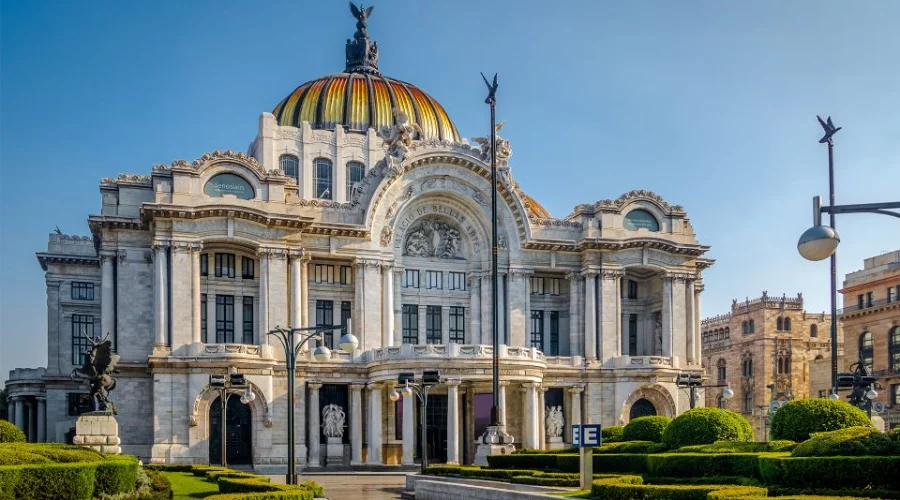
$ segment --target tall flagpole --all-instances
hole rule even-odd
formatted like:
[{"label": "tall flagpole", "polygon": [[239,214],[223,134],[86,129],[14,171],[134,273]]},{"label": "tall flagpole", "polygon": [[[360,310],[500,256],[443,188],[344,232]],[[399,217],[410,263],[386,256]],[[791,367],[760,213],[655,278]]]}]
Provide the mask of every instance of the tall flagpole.
[{"label": "tall flagpole", "polygon": [[[496,150],[496,101],[497,77],[495,73],[492,85],[488,84],[489,93],[485,101],[490,107],[490,116],[491,144],[490,148],[491,162],[491,225],[492,233],[491,272],[492,294],[492,332],[493,348],[492,371],[493,393],[491,415],[491,426],[502,425],[499,416],[499,341],[498,274],[498,256],[497,199]],[[486,78],[484,83],[488,83]]]}]

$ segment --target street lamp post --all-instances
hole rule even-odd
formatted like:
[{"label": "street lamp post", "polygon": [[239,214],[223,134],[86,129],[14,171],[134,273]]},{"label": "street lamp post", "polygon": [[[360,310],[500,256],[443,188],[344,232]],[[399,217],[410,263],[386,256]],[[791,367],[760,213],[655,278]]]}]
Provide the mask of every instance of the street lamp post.
[{"label": "street lamp post", "polygon": [[[900,213],[891,211],[893,209],[900,209],[900,201],[892,202],[845,205],[835,205],[834,159],[833,155],[834,145],[833,135],[842,127],[834,127],[830,116],[825,120],[818,116],[817,118],[825,133],[818,143],[828,144],[829,205],[823,207],[819,196],[813,197],[813,226],[804,232],[798,242],[798,251],[806,260],[817,261],[830,257],[831,347],[832,395],[836,395],[838,385],[837,292],[836,248],[841,241],[835,229],[835,215],[847,213],[876,213],[900,218]],[[829,213],[830,223],[828,227],[821,224],[821,213]]]},{"label": "street lamp post", "polygon": [[422,410],[419,416],[420,426],[421,462],[421,474],[425,474],[427,467],[427,451],[426,420],[428,397],[429,390],[440,383],[439,371],[424,371],[421,382],[418,383],[414,382],[416,376],[412,373],[402,373],[398,375],[398,384],[403,386],[400,392],[392,391],[389,395],[389,399],[393,402],[398,401],[402,397],[412,397],[414,394],[422,403]]},{"label": "street lamp post", "polygon": [[229,389],[246,387],[246,392],[240,398],[241,403],[248,404],[255,399],[255,395],[252,391],[247,383],[243,374],[239,373],[232,367],[229,372],[223,375],[209,375],[209,386],[220,389],[221,421],[220,437],[221,439],[221,458],[220,463],[222,467],[227,467],[227,402],[231,394],[227,393]]},{"label": "street lamp post", "polygon": [[[326,331],[345,328],[339,324],[338,326],[321,326],[285,329],[279,326],[267,333],[280,341],[284,350],[287,373],[287,402],[288,410],[287,414],[288,436],[288,467],[286,478],[286,484],[296,484],[295,430],[294,425],[294,390],[296,362],[301,349],[310,339],[321,340],[321,334]],[[341,349],[352,354],[358,346],[358,339],[352,334],[351,325],[351,320],[347,319],[346,329],[348,333],[342,336],[340,340]],[[321,345],[314,350],[314,356],[317,361],[324,361],[330,359],[331,353],[327,346]],[[299,338],[299,342],[295,337],[295,333]]]},{"label": "street lamp post", "polygon": [[[878,395],[876,389],[879,385],[876,378],[873,374],[862,358],[858,362],[851,365],[851,372],[838,374],[837,379],[837,389],[846,388],[852,391],[848,398],[850,403],[866,411],[871,420],[872,402]],[[836,391],[833,395],[837,396]]]},{"label": "street lamp post", "polygon": [[691,409],[695,408],[697,395],[695,391],[699,388],[707,388],[726,387],[722,395],[725,400],[728,401],[732,399],[734,394],[730,388],[730,384],[704,385],[700,374],[694,374],[680,373],[676,379],[676,386],[680,388],[685,388],[689,389],[690,399],[690,407]]}]

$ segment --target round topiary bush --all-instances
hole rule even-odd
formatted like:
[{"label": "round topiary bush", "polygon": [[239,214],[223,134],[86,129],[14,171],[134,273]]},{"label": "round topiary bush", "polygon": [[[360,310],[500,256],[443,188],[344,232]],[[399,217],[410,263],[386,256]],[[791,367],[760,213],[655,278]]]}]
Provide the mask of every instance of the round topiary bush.
[{"label": "round topiary bush", "polygon": [[781,407],[771,419],[771,439],[783,439],[801,442],[809,439],[812,433],[839,430],[844,428],[857,426],[872,427],[872,423],[862,410],[844,401],[821,398],[810,398],[790,401]]},{"label": "round topiary bush", "polygon": [[657,443],[662,442],[662,438],[665,428],[672,422],[671,418],[664,416],[646,416],[633,419],[624,427],[623,436],[623,441],[649,441]]},{"label": "round topiary bush", "polygon": [[0,443],[19,442],[26,442],[26,437],[24,433],[13,424],[5,420],[0,420]]},{"label": "round topiary bush", "polygon": [[624,431],[624,426],[604,426],[601,430],[602,439],[604,443],[610,443],[619,442],[623,440],[622,436]]},{"label": "round topiary bush", "polygon": [[717,441],[728,441],[747,442],[753,440],[753,431],[748,421],[742,416],[732,411],[718,408],[707,408],[703,407],[690,410],[675,418],[666,428],[663,434],[663,442],[671,449],[676,449],[684,446],[713,443]]}]

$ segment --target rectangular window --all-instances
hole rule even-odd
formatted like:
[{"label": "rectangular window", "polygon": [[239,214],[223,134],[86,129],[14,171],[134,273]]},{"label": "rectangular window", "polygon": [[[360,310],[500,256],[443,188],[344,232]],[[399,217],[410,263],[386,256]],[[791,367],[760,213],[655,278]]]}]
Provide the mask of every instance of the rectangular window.
[{"label": "rectangular window", "polygon": [[418,344],[418,306],[413,304],[402,304],[402,342],[405,344]]},{"label": "rectangular window", "polygon": [[94,411],[93,401],[88,393],[67,393],[68,411],[68,416],[79,416],[84,413]]},{"label": "rectangular window", "polygon": [[449,290],[459,290],[466,291],[466,277],[465,273],[459,272],[449,272]]},{"label": "rectangular window", "polygon": [[894,373],[900,373],[900,351],[894,346],[889,353],[890,355],[890,371]]},{"label": "rectangular window", "polygon": [[242,279],[255,279],[255,263],[254,259],[244,256],[242,259]]},{"label": "rectangular window", "polygon": [[426,306],[426,344],[442,344],[442,315],[441,306]]},{"label": "rectangular window", "polygon": [[873,292],[867,292],[866,295],[866,307],[873,307]]},{"label": "rectangular window", "polygon": [[550,356],[559,356],[559,311],[550,311]]},{"label": "rectangular window", "polygon": [[461,344],[465,343],[465,307],[450,307],[449,314],[449,342]]},{"label": "rectangular window", "polygon": [[72,300],[95,300],[94,284],[87,282],[71,282],[71,296]]},{"label": "rectangular window", "polygon": [[339,270],[340,280],[340,284],[345,285],[353,285],[353,272],[351,266],[340,266]]},{"label": "rectangular window", "polygon": [[543,350],[544,330],[544,310],[531,310],[531,339],[530,346],[538,349]]},{"label": "rectangular window", "polygon": [[891,405],[894,406],[900,404],[900,384],[892,384],[891,387]]},{"label": "rectangular window", "polygon": [[201,297],[201,330],[202,340],[204,343],[208,343],[207,330],[208,325],[207,308],[207,294],[202,292]]},{"label": "rectangular window", "polygon": [[[316,300],[316,327],[325,327],[333,325],[333,301],[329,300]],[[324,345],[329,348],[332,348],[333,344],[333,330],[328,330],[323,333]]]},{"label": "rectangular window", "polygon": [[349,201],[352,199],[353,187],[363,179],[365,172],[365,167],[361,162],[352,161],[347,163],[346,182],[346,200]]},{"label": "rectangular window", "polygon": [[216,295],[216,343],[234,343],[234,296],[230,295]]},{"label": "rectangular window", "polygon": [[72,325],[72,346],[73,352],[72,362],[74,365],[81,366],[86,362],[90,349],[91,342],[87,339],[93,339],[94,335],[94,317],[90,315],[73,314],[71,319]]},{"label": "rectangular window", "polygon": [[334,265],[316,264],[314,266],[314,283],[334,283]]},{"label": "rectangular window", "polygon": [[442,285],[443,271],[426,271],[425,284],[425,288],[430,289],[443,289]]},{"label": "rectangular window", "polygon": [[341,333],[342,336],[348,333],[347,327],[348,321],[352,316],[351,309],[351,302],[347,301],[341,301],[341,321],[340,325],[342,326]]},{"label": "rectangular window", "polygon": [[627,299],[638,299],[638,283],[633,280],[627,280]]},{"label": "rectangular window", "polygon": [[208,253],[204,253],[200,255],[200,272],[201,276],[208,276]]},{"label": "rectangular window", "polygon": [[533,295],[544,295],[544,277],[530,277],[531,293]]},{"label": "rectangular window", "polygon": [[243,334],[242,343],[247,344],[253,344],[254,332],[254,299],[252,296],[243,297]]},{"label": "rectangular window", "polygon": [[332,166],[331,161],[323,158],[318,158],[314,160],[314,177],[315,197],[319,199],[325,199],[330,200],[334,198],[331,191],[332,181]]},{"label": "rectangular window", "polygon": [[556,296],[560,294],[561,284],[561,280],[558,278],[548,278],[546,281],[547,288],[546,292],[550,295]]},{"label": "rectangular window", "polygon": [[637,328],[637,314],[629,314],[628,325],[628,331],[629,345],[628,347],[630,356],[637,356],[637,339],[638,335]]},{"label": "rectangular window", "polygon": [[418,270],[405,270],[403,277],[403,282],[402,286],[405,288],[419,288],[419,280],[420,276]]},{"label": "rectangular window", "polygon": [[215,277],[222,277],[235,278],[235,255],[231,254],[215,253]]},{"label": "rectangular window", "polygon": [[859,293],[857,297],[858,305],[858,309],[863,309],[864,307],[864,295],[860,294]]},{"label": "rectangular window", "polygon": [[896,291],[891,287],[888,287],[886,291],[887,293],[886,292],[887,303],[889,303],[894,302],[895,298],[894,292]]}]

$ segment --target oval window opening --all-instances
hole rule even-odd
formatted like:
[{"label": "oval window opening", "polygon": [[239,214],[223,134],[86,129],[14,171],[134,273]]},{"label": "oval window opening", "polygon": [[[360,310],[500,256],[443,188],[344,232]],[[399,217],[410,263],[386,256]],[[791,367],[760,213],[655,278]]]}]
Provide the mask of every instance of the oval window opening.
[{"label": "oval window opening", "polygon": [[214,197],[222,197],[226,195],[234,196],[241,199],[253,199],[255,196],[253,187],[243,178],[237,175],[229,173],[224,173],[213,176],[207,183],[204,188],[204,193],[209,196]]},{"label": "oval window opening", "polygon": [[643,228],[653,232],[659,232],[659,224],[655,217],[645,210],[638,209],[630,212],[624,217],[624,228],[632,231]]}]

